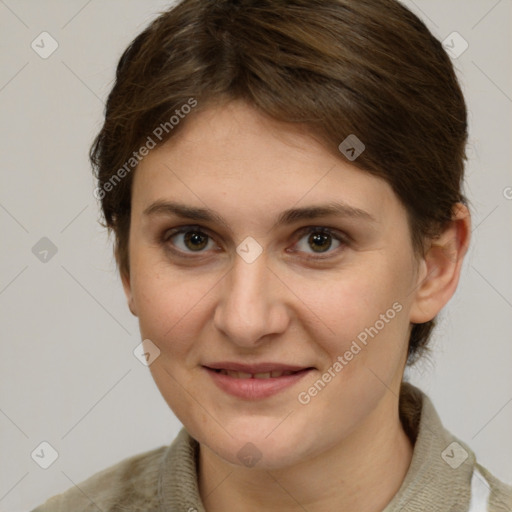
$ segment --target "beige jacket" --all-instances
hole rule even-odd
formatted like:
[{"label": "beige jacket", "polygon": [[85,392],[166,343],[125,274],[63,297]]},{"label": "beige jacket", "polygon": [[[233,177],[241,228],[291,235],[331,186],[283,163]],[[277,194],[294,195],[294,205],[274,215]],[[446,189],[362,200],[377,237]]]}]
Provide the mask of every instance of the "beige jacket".
[{"label": "beige jacket", "polygon": [[[476,462],[475,456],[468,446],[444,429],[431,401],[422,391],[408,383],[403,383],[400,398],[400,416],[406,432],[414,442],[414,452],[410,467],[398,492],[383,512],[512,512],[512,487],[504,484]],[[198,491],[196,467],[198,444],[183,427],[170,446],[164,446],[125,459],[116,464],[101,471],[63,493],[53,497],[31,512],[205,512]]]}]

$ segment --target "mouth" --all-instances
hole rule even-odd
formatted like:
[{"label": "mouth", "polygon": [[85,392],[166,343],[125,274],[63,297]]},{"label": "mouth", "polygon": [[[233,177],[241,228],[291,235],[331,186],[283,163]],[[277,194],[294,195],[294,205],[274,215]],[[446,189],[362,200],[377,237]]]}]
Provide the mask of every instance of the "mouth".
[{"label": "mouth", "polygon": [[293,386],[309,373],[316,369],[312,367],[302,367],[267,363],[256,365],[244,365],[232,363],[220,363],[203,366],[219,389],[230,395],[247,400],[254,400],[267,398]]},{"label": "mouth", "polygon": [[215,373],[228,376],[233,378],[242,379],[262,379],[279,378],[284,376],[296,374],[309,369],[310,368],[305,369],[296,371],[286,371],[276,370],[269,372],[264,372],[252,373],[236,371],[229,370],[223,369],[212,369]]}]

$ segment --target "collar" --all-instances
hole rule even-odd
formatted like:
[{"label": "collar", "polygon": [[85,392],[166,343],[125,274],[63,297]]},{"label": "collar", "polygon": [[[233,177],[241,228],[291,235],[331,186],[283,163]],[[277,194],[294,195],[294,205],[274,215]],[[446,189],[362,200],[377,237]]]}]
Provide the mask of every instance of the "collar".
[{"label": "collar", "polygon": [[[475,462],[475,456],[468,446],[444,429],[440,419],[430,399],[418,388],[407,382],[401,384],[399,405],[400,419],[406,432],[414,445],[413,457],[404,481],[398,491],[383,512],[455,512],[459,510],[468,510],[471,493],[471,484]],[[199,493],[197,472],[199,444],[183,427],[173,442],[167,449],[162,462],[158,484],[161,512],[180,511],[190,511],[205,512]]]}]

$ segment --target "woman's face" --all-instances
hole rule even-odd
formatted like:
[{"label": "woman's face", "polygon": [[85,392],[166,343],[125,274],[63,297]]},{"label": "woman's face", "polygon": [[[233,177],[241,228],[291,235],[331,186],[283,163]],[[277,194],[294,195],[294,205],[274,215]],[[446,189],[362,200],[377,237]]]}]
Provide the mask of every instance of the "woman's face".
[{"label": "woman's face", "polygon": [[[130,277],[123,280],[132,311],[139,317],[142,338],[149,340],[161,351],[149,368],[165,400],[192,436],[228,462],[271,468],[284,467],[329,450],[363,429],[376,429],[390,418],[396,419],[395,404],[406,358],[408,337],[415,310],[415,290],[423,275],[414,257],[405,210],[387,182],[355,168],[342,154],[333,155],[306,134],[262,117],[244,103],[235,102],[223,107],[213,107],[190,116],[182,132],[144,158],[134,175],[129,249]],[[337,205],[330,213],[319,210]]]}]

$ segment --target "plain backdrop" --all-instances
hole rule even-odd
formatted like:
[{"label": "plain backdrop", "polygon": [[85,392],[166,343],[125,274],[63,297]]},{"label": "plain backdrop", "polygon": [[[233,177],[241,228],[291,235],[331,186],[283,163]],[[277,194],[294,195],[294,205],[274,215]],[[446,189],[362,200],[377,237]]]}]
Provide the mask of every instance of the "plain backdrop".
[{"label": "plain backdrop", "polygon": [[[113,260],[111,244],[99,223],[98,205],[92,194],[94,184],[87,156],[90,143],[101,125],[104,102],[112,84],[115,67],[124,48],[170,2],[141,0],[0,0],[0,149],[1,161],[0,212],[1,236],[0,311],[1,316],[0,399],[0,511],[23,512],[126,457],[172,442],[181,425],[164,402],[147,369],[132,353],[140,341],[137,320],[129,312]],[[405,3],[423,19],[441,41],[457,31],[469,47],[454,61],[468,102],[470,126],[466,193],[472,203],[473,223],[472,242],[458,290],[442,314],[433,341],[434,357],[407,371],[408,377],[431,397],[446,427],[473,448],[480,462],[506,483],[512,483],[512,338],[512,175],[510,170],[512,133],[511,32],[511,0],[410,0]],[[45,60],[30,45],[45,31],[59,44],[57,50]],[[47,470],[40,467],[30,454],[44,450],[46,440],[58,453],[58,458]],[[51,49],[51,39],[45,39],[45,50]],[[41,250],[48,251],[41,262]]]}]

